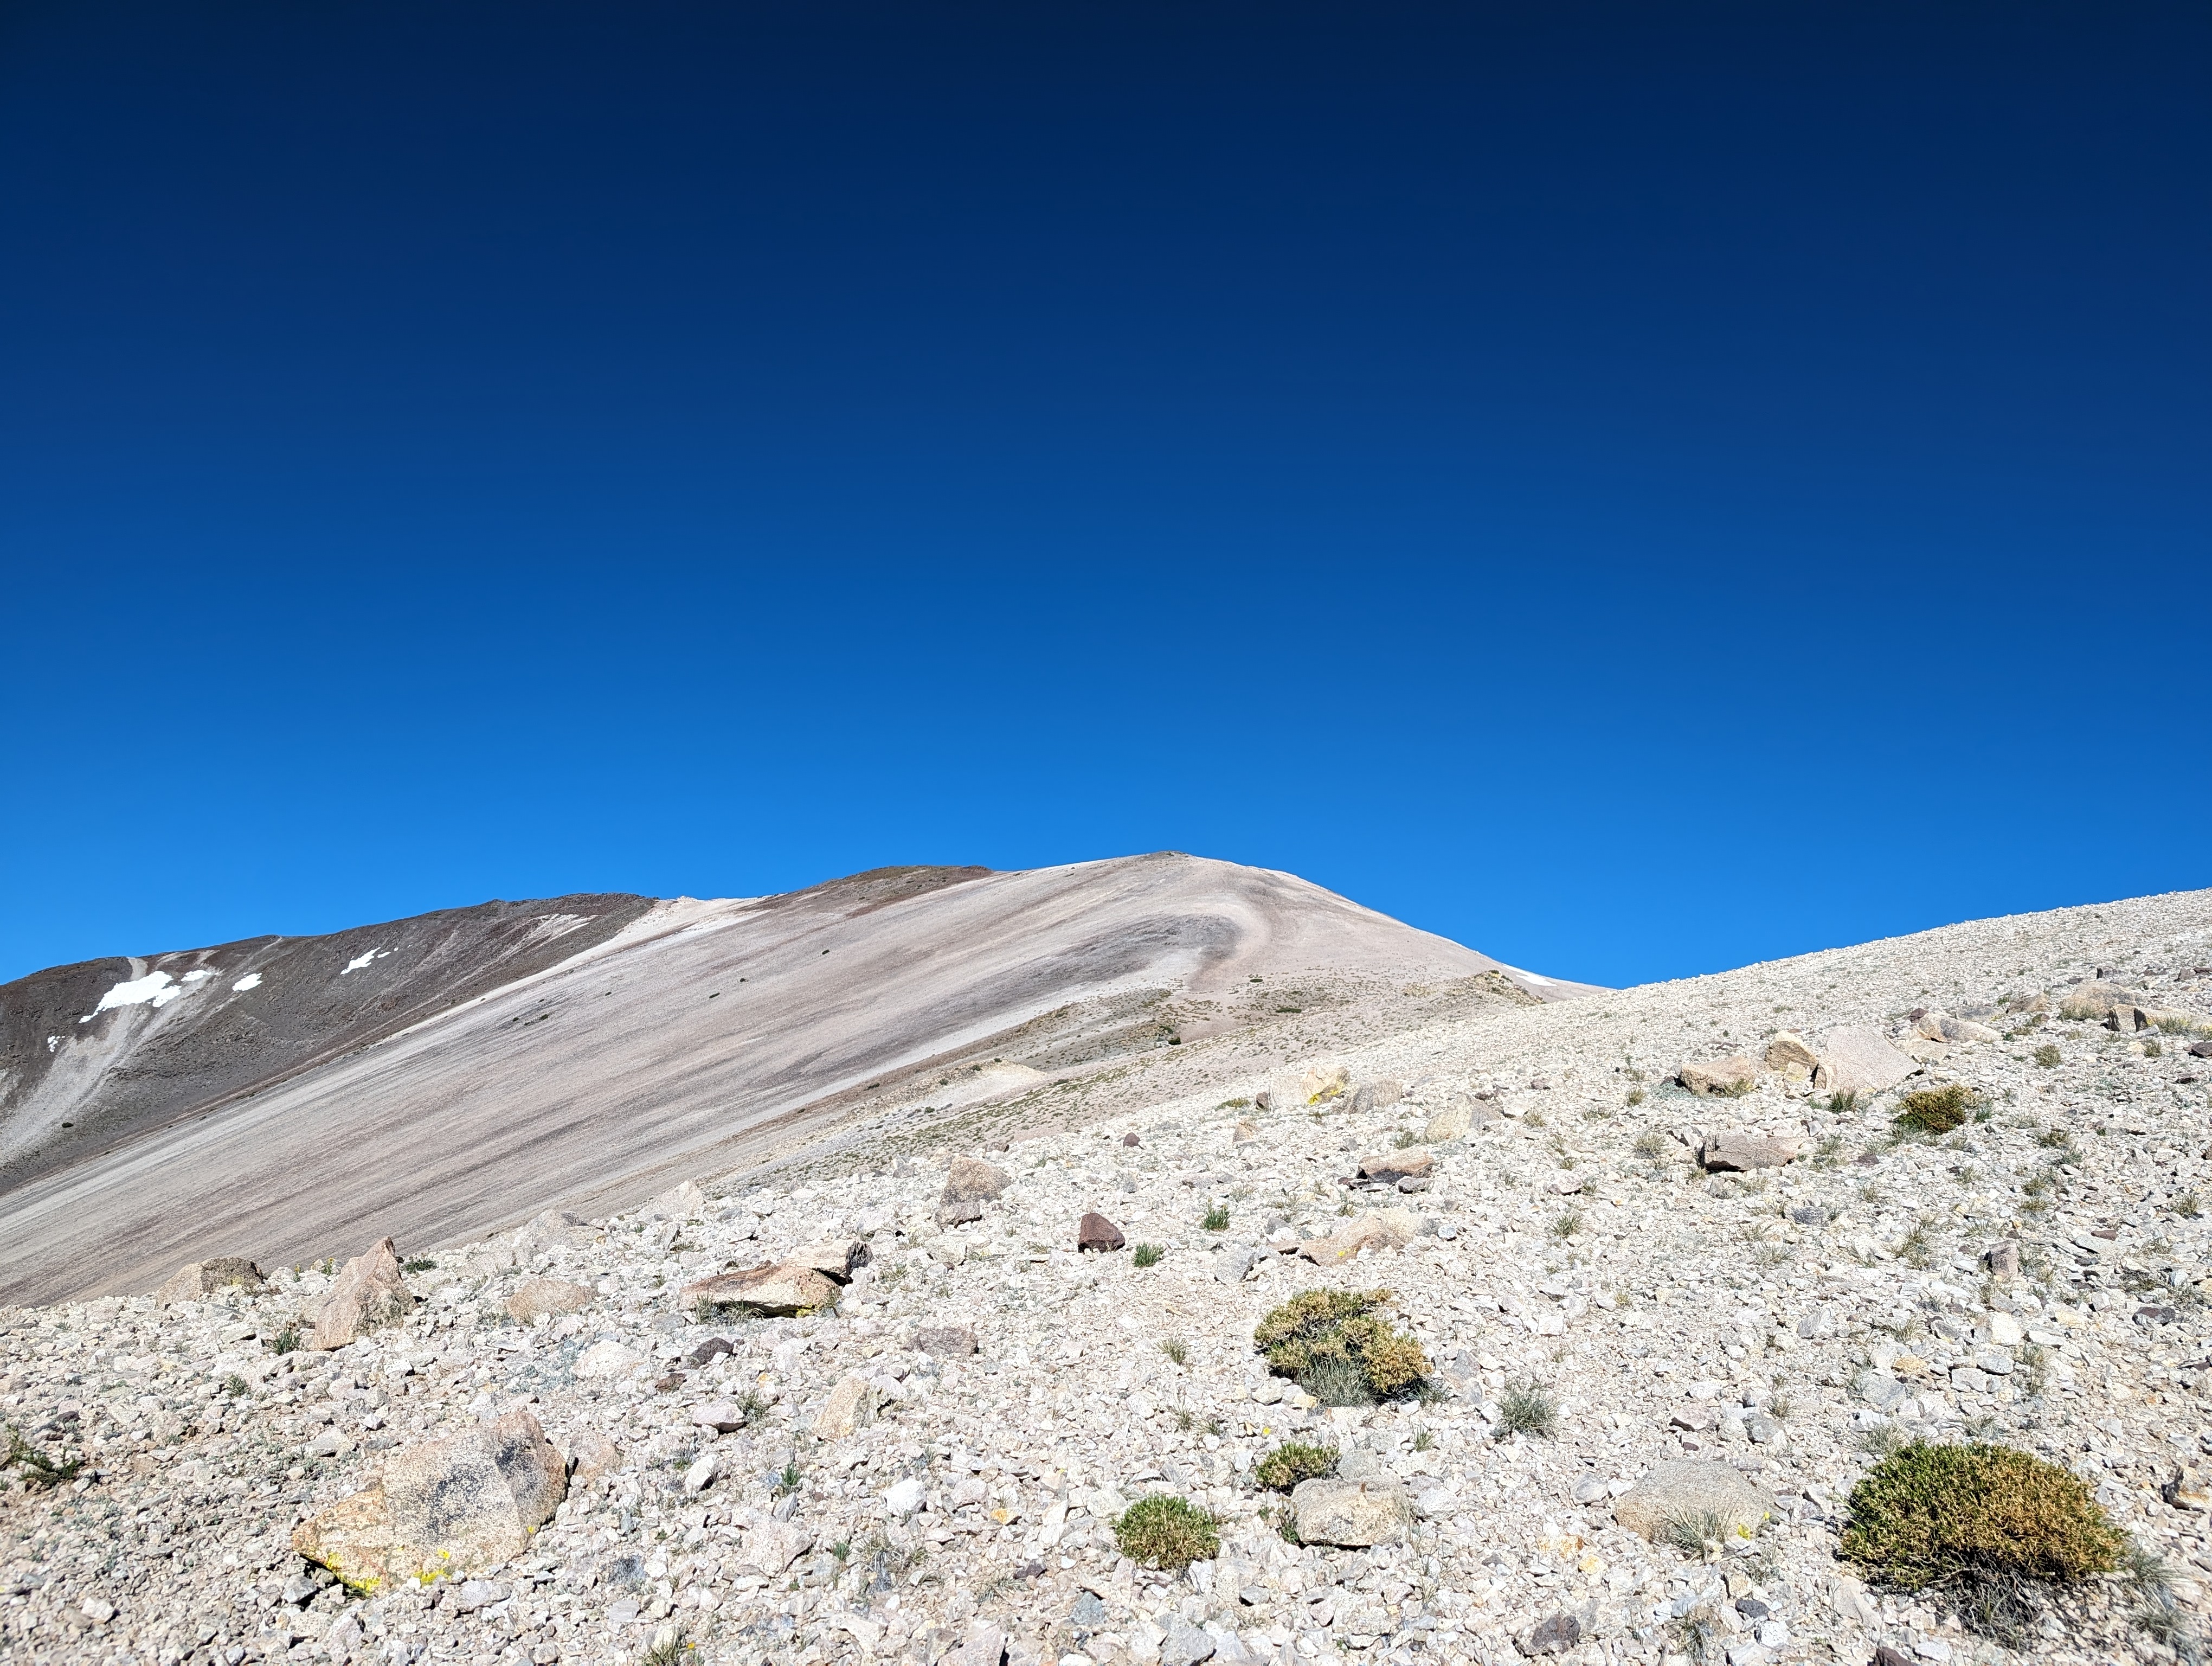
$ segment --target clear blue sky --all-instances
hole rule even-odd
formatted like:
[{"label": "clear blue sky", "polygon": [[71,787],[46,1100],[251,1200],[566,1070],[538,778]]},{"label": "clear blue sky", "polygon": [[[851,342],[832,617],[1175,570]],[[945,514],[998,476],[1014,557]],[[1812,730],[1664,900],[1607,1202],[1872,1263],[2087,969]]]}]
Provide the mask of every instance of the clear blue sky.
[{"label": "clear blue sky", "polygon": [[1286,869],[1525,966],[1609,983],[1681,975],[1996,913],[2211,884],[2212,15],[2201,7],[1113,5],[106,5],[83,0],[0,12],[0,553],[6,569],[0,971],[579,889],[744,895],[900,861],[1026,866],[1168,847]]}]

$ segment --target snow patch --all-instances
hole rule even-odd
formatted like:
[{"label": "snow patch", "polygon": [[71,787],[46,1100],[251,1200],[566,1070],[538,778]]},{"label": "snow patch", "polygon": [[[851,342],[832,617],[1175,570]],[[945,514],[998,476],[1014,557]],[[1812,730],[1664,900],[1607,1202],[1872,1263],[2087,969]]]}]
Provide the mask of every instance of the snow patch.
[{"label": "snow patch", "polygon": [[57,1049],[62,1038],[58,1036],[49,1035],[46,1039],[46,1044],[50,1055]]},{"label": "snow patch", "polygon": [[261,973],[257,971],[249,974],[234,982],[231,986],[233,992],[246,992],[259,987],[263,981]]},{"label": "snow patch", "polygon": [[180,982],[190,986],[216,976],[212,970],[206,969],[196,969],[183,974]]},{"label": "snow patch", "polygon": [[156,970],[140,978],[119,982],[103,995],[92,1013],[79,1020],[86,1023],[102,1012],[146,1003],[159,1010],[185,992],[183,986],[175,983],[167,972]]},{"label": "snow patch", "polygon": [[381,949],[374,949],[350,960],[339,976],[345,976],[356,970],[368,968],[377,959],[387,957],[393,952]]}]

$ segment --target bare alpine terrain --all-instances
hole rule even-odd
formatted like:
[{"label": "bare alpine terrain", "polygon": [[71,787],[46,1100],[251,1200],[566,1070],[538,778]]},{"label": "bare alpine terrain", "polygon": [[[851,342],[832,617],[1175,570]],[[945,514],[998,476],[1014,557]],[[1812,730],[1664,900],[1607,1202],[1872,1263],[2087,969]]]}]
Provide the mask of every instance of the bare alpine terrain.
[{"label": "bare alpine terrain", "polygon": [[[1278,874],[1159,855],[1030,873],[894,869],[781,898],[568,908],[611,925],[578,951],[311,1065],[271,1052],[271,1085],[137,1131],[8,1195],[4,1262],[21,1288],[69,1298],[1,1310],[0,1662],[544,1666],[1261,1666],[1564,1661],[1577,1666],[2085,1666],[2198,1660],[2212,1570],[2211,891],[2002,918],[1626,991],[1547,984]],[[183,994],[90,1043],[125,1062],[196,997]],[[494,915],[505,944],[542,903]],[[349,976],[298,950],[294,976]]]},{"label": "bare alpine terrain", "polygon": [[996,1097],[1042,1120],[1115,1103],[1133,1065],[1172,1047],[1242,1058],[1220,1043],[1310,1029],[1339,1008],[1407,1005],[1406,988],[1442,987],[1446,1005],[1572,993],[1285,875],[1167,854],[1018,874],[961,867],[885,869],[778,897],[709,902],[594,895],[453,910],[315,939],[269,938],[140,959],[113,958],[40,973],[0,989],[6,1073],[0,1096],[0,1298],[42,1299],[150,1286],[183,1259],[236,1249],[282,1262],[343,1251],[365,1231],[441,1240],[514,1222],[551,1203],[593,1210],[638,1201],[669,1175],[728,1168],[867,1130],[912,1133],[935,1112]]}]

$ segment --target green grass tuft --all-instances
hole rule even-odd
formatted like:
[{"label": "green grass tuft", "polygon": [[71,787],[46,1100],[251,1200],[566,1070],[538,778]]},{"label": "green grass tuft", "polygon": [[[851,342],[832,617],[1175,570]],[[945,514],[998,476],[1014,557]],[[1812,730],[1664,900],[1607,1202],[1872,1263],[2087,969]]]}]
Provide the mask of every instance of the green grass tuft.
[{"label": "green grass tuft", "polygon": [[1255,1468],[1255,1480],[1264,1487],[1279,1492],[1291,1492],[1301,1481],[1328,1476],[1334,1473],[1339,1456],[1338,1448],[1290,1441],[1280,1445],[1261,1460]]},{"label": "green grass tuft", "polygon": [[1179,1573],[1194,1561],[1210,1560],[1218,1555],[1219,1541],[1215,1517],[1184,1499],[1167,1494],[1152,1494],[1133,1503],[1112,1525],[1121,1552],[1139,1565]]},{"label": "green grass tuft", "polygon": [[1141,1243],[1134,1246],[1133,1252],[1133,1263],[1136,1268],[1146,1268],[1157,1265],[1164,1257],[1165,1251],[1160,1245]]},{"label": "green grass tuft", "polygon": [[1547,1390],[1536,1385],[1507,1388],[1500,1395],[1495,1433],[1501,1438],[1514,1434],[1525,1434],[1547,1438],[1556,1438],[1560,1422],[1557,1403]]}]

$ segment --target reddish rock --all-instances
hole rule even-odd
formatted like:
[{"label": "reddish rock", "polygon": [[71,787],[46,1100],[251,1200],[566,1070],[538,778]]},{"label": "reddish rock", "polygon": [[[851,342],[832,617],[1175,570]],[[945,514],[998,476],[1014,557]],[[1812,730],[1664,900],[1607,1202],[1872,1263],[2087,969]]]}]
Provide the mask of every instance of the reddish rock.
[{"label": "reddish rock", "polygon": [[1119,1228],[1103,1215],[1095,1212],[1088,1212],[1081,1218],[1078,1231],[1078,1248],[1079,1251],[1112,1251],[1124,1249],[1127,1240]]}]

